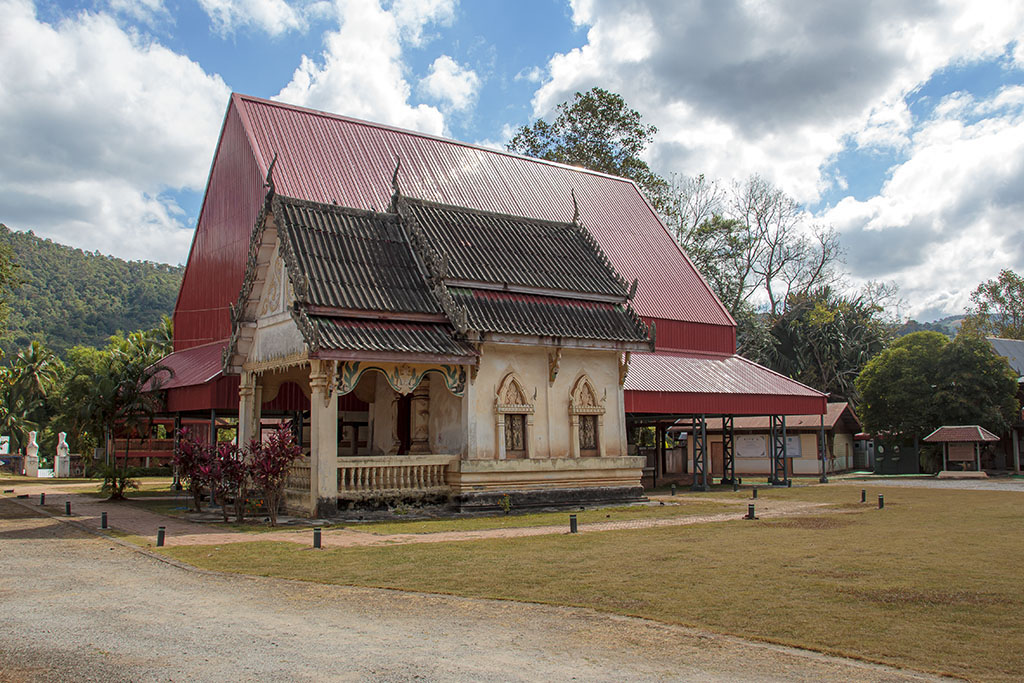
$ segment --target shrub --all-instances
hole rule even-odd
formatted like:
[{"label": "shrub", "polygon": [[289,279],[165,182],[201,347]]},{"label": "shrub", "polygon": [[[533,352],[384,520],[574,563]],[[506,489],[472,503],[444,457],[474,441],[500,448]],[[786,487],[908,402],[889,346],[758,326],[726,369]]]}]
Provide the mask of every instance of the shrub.
[{"label": "shrub", "polygon": [[213,467],[211,455],[209,447],[205,445],[192,440],[190,432],[186,429],[181,429],[178,434],[178,439],[174,453],[174,464],[178,471],[179,477],[187,483],[187,489],[192,495],[195,511],[201,512],[201,500],[202,490],[212,483]]},{"label": "shrub", "polygon": [[125,491],[139,489],[139,484],[138,480],[134,478],[136,474],[134,468],[118,467],[115,465],[109,465],[102,468],[103,482],[100,489],[100,493],[110,494],[109,500],[125,500]]},{"label": "shrub", "polygon": [[228,522],[228,509],[227,502],[229,498],[233,498],[237,522],[243,522],[246,496],[246,486],[249,474],[245,456],[234,443],[222,442],[217,445],[212,462],[212,476],[211,483],[215,497],[220,502],[224,521]]},{"label": "shrub", "polygon": [[269,514],[272,527],[277,525],[277,514],[282,498],[284,485],[291,465],[301,454],[301,448],[295,441],[289,425],[283,425],[272,433],[264,443],[253,440],[249,447],[249,471],[254,488],[262,492]]}]

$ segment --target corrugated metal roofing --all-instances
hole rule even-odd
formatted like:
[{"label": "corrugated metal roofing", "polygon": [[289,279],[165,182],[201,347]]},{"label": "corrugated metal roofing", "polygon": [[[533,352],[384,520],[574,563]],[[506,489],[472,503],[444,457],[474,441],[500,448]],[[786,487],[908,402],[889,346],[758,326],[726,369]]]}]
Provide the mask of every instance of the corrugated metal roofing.
[{"label": "corrugated metal roofing", "polygon": [[721,394],[753,394],[783,396],[800,396],[823,398],[824,394],[742,357],[737,355],[723,356],[694,354],[638,353],[631,356],[630,368],[624,386],[627,391],[648,391]]},{"label": "corrugated metal roofing", "polygon": [[473,348],[467,344],[453,339],[453,332],[448,325],[351,320],[316,316],[309,316],[319,338],[321,350],[329,349],[383,352],[418,353],[470,357],[475,355]]},{"label": "corrugated metal roofing", "polygon": [[[158,389],[168,389],[205,384],[222,373],[222,355],[227,342],[216,342],[179,351],[169,354],[158,363],[167,368],[173,373],[170,378],[159,382]],[[166,373],[160,373],[156,378],[167,377]]]},{"label": "corrugated metal roofing", "polygon": [[648,337],[642,323],[621,306],[563,298],[452,288],[451,291],[456,304],[467,306],[470,327],[481,332],[618,341],[646,344]]},{"label": "corrugated metal roofing", "polygon": [[449,259],[447,277],[452,279],[553,289],[581,293],[594,293],[625,298],[629,292],[626,283],[615,271],[595,241],[582,229],[569,223],[555,223],[443,205],[408,199],[406,204],[437,250]]},{"label": "corrugated metal roofing", "polygon": [[277,195],[272,203],[282,237],[288,241],[300,272],[309,288],[303,303],[319,306],[361,310],[425,313],[442,313],[438,303],[427,287],[395,215],[368,212],[321,204],[314,204]]},{"label": "corrugated metal roofing", "polygon": [[[786,416],[786,429],[809,429],[816,430],[820,428],[823,419],[824,427],[829,430],[834,429],[839,422],[847,422],[851,432],[856,433],[860,431],[861,427],[859,420],[847,402],[828,403],[825,414],[791,415]],[[737,417],[734,421],[734,429],[741,431],[768,431],[770,427],[770,419],[766,416],[752,416],[750,417]],[[717,430],[721,429],[721,421],[713,421],[708,428]]]},{"label": "corrugated metal roofing", "polygon": [[993,442],[1001,440],[998,436],[977,425],[968,426],[944,426],[937,429],[923,439],[924,442],[933,443],[960,443]]},{"label": "corrugated metal roofing", "polygon": [[577,198],[581,224],[590,231],[619,273],[628,281],[639,279],[639,290],[633,304],[640,316],[721,325],[733,325],[733,321],[632,183],[624,179],[337,116],[236,94],[232,97],[254,147],[261,171],[265,173],[275,154],[279,157],[273,174],[278,193],[315,201],[378,210],[388,206],[391,192],[390,181],[397,159],[401,158],[400,186],[404,195],[452,205],[555,222],[570,222],[573,212],[570,189]]},{"label": "corrugated metal roofing", "polygon": [[1012,369],[1017,373],[1018,377],[1024,376],[1024,340],[1008,339],[1003,338],[989,337],[987,339],[996,354],[1007,359]]}]

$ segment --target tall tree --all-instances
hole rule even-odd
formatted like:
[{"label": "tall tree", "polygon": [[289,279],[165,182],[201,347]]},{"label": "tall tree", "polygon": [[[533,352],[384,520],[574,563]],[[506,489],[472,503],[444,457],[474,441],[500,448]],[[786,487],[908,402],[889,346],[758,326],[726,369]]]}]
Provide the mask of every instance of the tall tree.
[{"label": "tall tree", "polygon": [[967,309],[968,316],[962,323],[963,328],[970,332],[975,332],[980,335],[1016,339],[1024,339],[1024,278],[1011,270],[1003,269],[996,278],[979,284],[970,297],[972,304]]},{"label": "tall tree", "polygon": [[1003,432],[1018,410],[1015,377],[1005,360],[997,356],[983,339],[976,335],[961,333],[953,342],[940,333],[927,331],[907,334],[869,362],[855,383],[863,398],[859,413],[868,431],[896,435],[917,440],[939,426],[954,424],[977,424],[996,433]]},{"label": "tall tree", "polygon": [[652,171],[641,156],[657,132],[656,126],[642,123],[642,115],[630,107],[620,95],[595,87],[585,93],[576,92],[572,102],[563,102],[556,107],[556,118],[551,124],[539,118],[532,126],[521,126],[506,146],[509,151],[557,162],[584,167],[593,170],[634,180],[649,200],[659,211],[664,206],[667,188],[667,182]]},{"label": "tall tree", "polygon": [[16,451],[26,445],[29,431],[40,431],[49,417],[49,400],[53,395],[64,370],[62,362],[38,341],[34,342],[18,353],[10,367],[0,368],[0,433],[11,436],[11,448]]}]

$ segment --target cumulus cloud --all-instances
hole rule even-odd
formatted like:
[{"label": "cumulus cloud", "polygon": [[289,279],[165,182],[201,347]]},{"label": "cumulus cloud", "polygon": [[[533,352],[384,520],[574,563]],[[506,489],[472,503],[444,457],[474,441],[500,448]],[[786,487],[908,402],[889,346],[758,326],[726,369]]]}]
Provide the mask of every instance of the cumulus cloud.
[{"label": "cumulus cloud", "polygon": [[849,196],[821,216],[842,231],[852,273],[860,279],[898,279],[904,296],[914,304],[910,313],[924,318],[937,313],[959,312],[968,304],[967,295],[978,283],[993,276],[1000,268],[1024,269],[1024,252],[1020,238],[1020,218],[1024,213],[1024,89],[1014,85],[980,101],[958,92],[944,99],[911,138],[908,160],[896,167],[878,195],[859,202]]},{"label": "cumulus cloud", "polygon": [[169,13],[162,0],[110,0],[108,4],[112,11],[128,18],[150,26],[155,25],[158,21],[169,18]]},{"label": "cumulus cloud", "polygon": [[[395,13],[385,10],[377,0],[338,0],[336,4],[339,29],[324,33],[324,49],[318,60],[304,55],[289,84],[282,89],[274,99],[435,134],[442,134],[445,130],[444,116],[438,108],[423,104],[410,105],[411,87],[405,77],[400,24]],[[420,17],[423,24],[433,21],[435,15],[424,13]],[[436,11],[444,13],[444,5],[439,3]]]},{"label": "cumulus cloud", "polygon": [[1024,30],[1024,6],[1011,0],[994,1],[984,13],[968,2],[803,3],[699,2],[695,0],[653,0],[643,3],[623,3],[616,0],[575,0],[572,4],[574,22],[588,28],[586,45],[550,59],[548,80],[535,92],[534,115],[543,116],[575,92],[599,85],[619,93],[661,130],[649,159],[659,171],[739,178],[758,171],[802,200],[814,201],[827,183],[820,170],[853,137],[860,145],[873,146],[905,146],[910,125],[903,98],[940,68],[949,64],[998,55]]},{"label": "cumulus cloud", "polygon": [[13,228],[30,229],[61,242],[131,258],[184,261],[192,233],[182,222],[181,209],[167,195],[180,190],[201,191],[210,165],[211,140],[215,140],[229,92],[221,77],[206,74],[198,64],[134,33],[124,32],[110,16],[85,12],[52,25],[39,21],[29,0],[0,0],[0,12],[5,18],[0,34],[0,143],[6,161],[0,167],[0,220]]},{"label": "cumulus cloud", "polygon": [[301,12],[284,0],[198,0],[199,4],[213,22],[215,30],[222,34],[228,34],[240,27],[250,26],[260,29],[273,37],[291,30],[299,29],[305,24]]},{"label": "cumulus cloud", "polygon": [[450,25],[455,17],[455,0],[395,0],[391,12],[395,19],[396,24],[403,39],[413,45],[418,46],[425,42],[424,29],[431,24],[445,26]]},{"label": "cumulus cloud", "polygon": [[465,110],[475,102],[480,83],[480,79],[472,69],[460,65],[447,55],[442,55],[433,62],[426,77],[421,82],[421,87],[426,94],[435,99],[445,101],[448,108],[455,110]]}]

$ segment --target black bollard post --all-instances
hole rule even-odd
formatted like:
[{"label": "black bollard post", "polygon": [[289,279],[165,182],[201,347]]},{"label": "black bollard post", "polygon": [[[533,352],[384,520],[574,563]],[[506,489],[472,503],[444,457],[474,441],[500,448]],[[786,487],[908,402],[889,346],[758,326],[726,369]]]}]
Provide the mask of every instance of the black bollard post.
[{"label": "black bollard post", "polygon": [[862,503],[866,502],[866,490],[862,489],[861,492],[861,501]]},{"label": "black bollard post", "polygon": [[738,484],[735,479],[733,482],[733,492],[739,491],[738,490]]},{"label": "black bollard post", "polygon": [[569,519],[570,529],[570,533],[578,533],[577,514],[570,514]]},{"label": "black bollard post", "polygon": [[884,509],[884,497],[881,493],[878,496],[878,509]]},{"label": "black bollard post", "polygon": [[41,506],[45,504],[45,493],[40,493],[39,504]]},{"label": "black bollard post", "polygon": [[755,512],[755,504],[751,503],[748,506],[748,514],[743,518],[751,520],[756,519]]},{"label": "black bollard post", "polygon": [[318,549],[322,548],[321,535],[322,532],[320,527],[315,527],[313,530],[313,548]]},{"label": "black bollard post", "polygon": [[674,483],[670,485],[671,491],[671,495],[674,496],[676,495],[676,488],[677,488],[675,483]]},{"label": "black bollard post", "polygon": [[756,486],[752,488],[752,499],[757,499],[758,497],[758,490]]},{"label": "black bollard post", "polygon": [[787,487],[790,488],[792,487],[792,481],[791,479],[787,479]]},{"label": "black bollard post", "polygon": [[165,531],[166,531],[164,526],[159,526],[157,536],[157,544],[156,542],[157,547],[163,547],[165,540]]},{"label": "black bollard post", "polygon": [[101,529],[108,529],[108,520],[107,511],[103,511],[101,514]]},{"label": "black bollard post", "polygon": [[71,502],[66,500],[65,505],[65,512],[66,516],[70,516],[71,514]]}]

